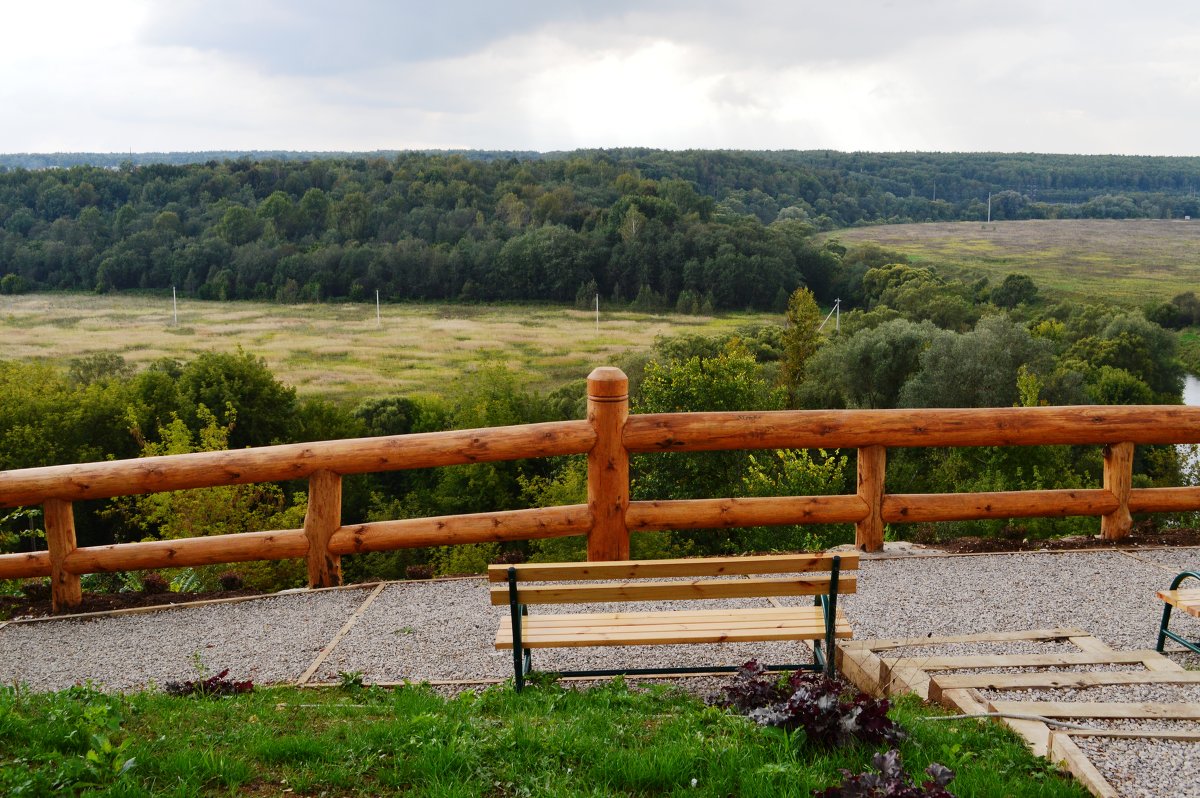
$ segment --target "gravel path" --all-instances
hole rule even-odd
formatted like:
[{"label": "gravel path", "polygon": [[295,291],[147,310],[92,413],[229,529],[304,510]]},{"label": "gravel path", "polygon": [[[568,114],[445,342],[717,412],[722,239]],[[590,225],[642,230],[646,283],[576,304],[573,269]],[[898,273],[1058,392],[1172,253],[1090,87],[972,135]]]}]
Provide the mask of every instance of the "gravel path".
[{"label": "gravel path", "polygon": [[[912,556],[862,559],[857,593],[840,601],[858,638],[909,637],[1076,626],[1118,649],[1154,648],[1162,604],[1153,597],[1180,569],[1200,567],[1200,549],[1140,550],[1129,555],[1116,552],[1027,553],[957,557]],[[373,592],[367,588],[285,594],[242,602],[170,609],[146,614],[8,624],[0,629],[0,682],[24,682],[33,689],[56,690],[87,680],[112,690],[136,689],[231,668],[231,676],[263,683],[297,680]],[[505,679],[511,674],[511,653],[492,648],[496,625],[507,608],[489,606],[487,584],[481,579],[389,584],[374,598],[311,679],[315,682],[337,681],[339,672],[361,671],[366,681]],[[1200,796],[1200,743],[1080,738],[1078,743],[1123,795]],[[535,651],[534,666],[543,669],[669,665],[736,664],[754,655],[771,662],[797,661],[795,643],[755,644]],[[1198,700],[1196,688],[1155,687],[1153,701]],[[1177,613],[1172,628],[1200,637],[1200,621]],[[1200,658],[1168,647],[1169,656],[1186,667],[1200,669]],[[1087,700],[1138,700],[1098,697],[1116,692],[1092,687]],[[765,600],[727,601],[726,606],[769,606]],[[534,611],[590,611],[588,605]],[[1039,700],[1023,692],[1008,697]]]}]

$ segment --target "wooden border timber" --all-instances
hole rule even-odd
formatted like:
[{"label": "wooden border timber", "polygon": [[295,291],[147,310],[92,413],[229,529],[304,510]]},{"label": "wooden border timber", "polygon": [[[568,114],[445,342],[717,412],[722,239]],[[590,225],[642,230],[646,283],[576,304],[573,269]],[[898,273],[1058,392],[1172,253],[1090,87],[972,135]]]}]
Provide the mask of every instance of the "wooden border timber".
[{"label": "wooden border timber", "polygon": [[[957,679],[959,676],[931,676],[919,667],[894,668],[878,656],[879,652],[919,646],[932,646],[941,643],[1026,641],[1033,640],[1067,640],[1090,655],[1117,654],[1101,641],[1078,628],[1055,629],[932,637],[852,641],[838,644],[844,663],[850,665],[842,671],[863,690],[873,683],[874,694],[886,696],[898,691],[912,691],[923,697],[937,695],[942,705],[956,712],[969,715],[984,715],[990,708],[976,688],[962,686],[944,690],[935,685],[939,679]],[[1043,721],[1003,717],[1001,721],[1023,737],[1035,755],[1047,758],[1065,768],[1097,798],[1117,798],[1117,792],[1068,735],[1051,730]],[[884,680],[893,670],[899,678],[895,680]],[[995,679],[1006,678],[1004,674],[985,674]],[[1042,674],[1013,674],[1012,677],[1040,676]],[[1053,674],[1060,677],[1080,674]],[[1141,652],[1148,657],[1156,652]]]},{"label": "wooden border timber", "polygon": [[349,633],[369,607],[387,586],[388,582],[380,582],[347,620],[329,643],[322,650],[310,665],[294,683],[294,686],[303,686],[307,683],[338,645]]}]

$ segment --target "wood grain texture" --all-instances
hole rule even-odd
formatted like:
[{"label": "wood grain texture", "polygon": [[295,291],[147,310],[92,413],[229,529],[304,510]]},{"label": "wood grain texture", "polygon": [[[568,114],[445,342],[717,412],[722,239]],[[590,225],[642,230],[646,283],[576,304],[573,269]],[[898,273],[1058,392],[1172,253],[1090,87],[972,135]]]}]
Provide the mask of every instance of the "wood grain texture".
[{"label": "wood grain texture", "polygon": [[223,485],[303,479],[322,469],[343,475],[585,453],[595,445],[595,431],[587,421],[566,421],[514,426],[329,441],[35,468],[0,472],[0,507],[39,504],[49,497],[72,501]]},{"label": "wood grain texture", "polygon": [[[530,648],[744,642],[771,640],[811,640],[824,638],[825,633],[824,620],[810,608],[793,608],[790,614],[767,620],[741,610],[724,610],[724,617],[698,621],[693,619],[668,622],[658,619],[651,623],[637,617],[638,613],[624,613],[613,619],[579,622],[576,616],[529,616],[523,621],[522,644]],[[497,634],[495,645],[496,649],[512,649],[511,627],[505,618]],[[835,637],[848,639],[852,633],[844,615],[838,613]]]},{"label": "wood grain texture", "polygon": [[375,522],[341,527],[330,537],[329,550],[338,555],[405,548],[555,537],[586,533],[591,526],[591,516],[586,504],[556,507]]},{"label": "wood grain texture", "polygon": [[1101,519],[1101,538],[1105,540],[1118,540],[1128,535],[1132,528],[1132,518],[1129,506],[1135,444],[1127,441],[1105,445],[1103,452],[1104,461],[1103,486],[1117,500],[1117,507],[1103,515]]},{"label": "wood grain texture", "polygon": [[[853,552],[841,555],[825,554],[772,555],[735,557],[718,557],[576,563],[534,563],[514,565],[519,581],[545,581],[656,578],[696,576],[749,575],[775,573],[829,571],[835,556],[840,556],[840,570],[853,570],[859,567],[859,556]],[[509,565],[493,565],[488,567],[488,577],[490,582],[506,582]]]},{"label": "wood grain texture", "polygon": [[330,552],[328,547],[331,537],[341,525],[342,503],[341,476],[328,470],[320,470],[311,475],[309,480],[308,504],[304,522],[304,529],[308,547],[306,556],[309,588],[330,587],[340,585],[342,581],[340,555]]},{"label": "wood grain texture", "polygon": [[1176,487],[1172,488],[1135,488],[1130,491],[1129,508],[1132,513],[1155,512],[1173,512],[1190,511],[1200,507],[1200,487]]},{"label": "wood grain texture", "polygon": [[819,523],[855,523],[867,517],[868,508],[859,496],[847,495],[801,496],[644,501],[630,502],[626,518],[629,529],[640,531],[719,528]]},{"label": "wood grain texture", "polygon": [[588,561],[627,560],[629,556],[629,535],[626,518],[630,500],[629,455],[622,442],[622,433],[629,415],[628,378],[620,369],[604,367],[595,369],[588,377],[587,419],[595,433],[595,444],[588,453],[588,504],[593,521],[587,543]]},{"label": "wood grain texture", "polygon": [[[755,598],[767,596],[811,596],[829,593],[829,579],[824,577],[809,578],[776,579],[694,580],[690,581],[652,582],[645,581],[598,584],[574,584],[546,585],[518,588],[518,601],[527,604],[557,604],[607,602],[692,600],[723,598]],[[509,604],[508,587],[500,586],[491,589],[491,603],[500,606]],[[839,580],[838,593],[847,594],[856,592],[856,581],[852,576]]]},{"label": "wood grain texture", "polygon": [[44,522],[51,569],[51,596],[52,612],[57,613],[78,606],[82,601],[82,592],[79,574],[71,572],[66,565],[67,558],[77,549],[73,507],[70,502],[51,497],[44,504]]},{"label": "wood grain texture", "polygon": [[856,523],[856,534],[855,545],[860,551],[875,552],[883,550],[884,534],[884,520],[882,512],[885,488],[886,464],[886,449],[878,444],[859,448],[857,463],[857,495],[866,507],[866,515]]},{"label": "wood grain texture", "polygon": [[50,577],[52,569],[49,552],[45,551],[35,552],[17,553],[0,555],[0,579],[7,579],[41,577]]},{"label": "wood grain texture", "polygon": [[309,547],[303,529],[245,533],[197,538],[140,542],[77,549],[67,557],[64,564],[67,570],[75,574],[192,566],[261,560],[273,560],[305,557]]},{"label": "wood grain texture", "polygon": [[1057,672],[1029,673],[982,673],[937,675],[933,677],[930,693],[930,700],[939,701],[941,691],[969,688],[999,690],[1053,689],[1060,688],[1080,689],[1089,687],[1111,685],[1170,684],[1200,684],[1200,671],[1182,671],[1177,672],[1145,671]]},{"label": "wood grain texture", "polygon": [[904,522],[909,523],[1000,518],[1084,516],[1100,516],[1115,511],[1119,506],[1118,500],[1106,489],[1084,490],[1046,490],[951,494],[889,494],[882,498],[882,520],[889,523]]},{"label": "wood grain texture", "polygon": [[1007,667],[1052,667],[1064,665],[1121,664],[1144,663],[1146,655],[1151,652],[1139,651],[1114,651],[1110,652],[1091,652],[1048,654],[973,655],[901,658],[887,661],[891,667],[918,667],[924,670],[948,670]]},{"label": "wood grain texture", "polygon": [[798,448],[925,447],[1094,444],[1128,441],[1139,444],[1200,442],[1200,408],[1177,406],[1062,406],[1036,407],[950,409],[816,410],[650,414],[631,416],[624,432],[624,444],[630,452],[699,451],[737,449]]},{"label": "wood grain texture", "polygon": [[1200,589],[1179,589],[1175,590],[1162,590],[1157,593],[1158,598],[1186,613],[1193,616],[1200,617]]},{"label": "wood grain texture", "polygon": [[989,704],[997,712],[1016,714],[1032,714],[1055,718],[1100,718],[1109,719],[1120,718],[1200,720],[1200,704],[1188,703],[1114,702],[1063,702],[1041,701],[994,701]]}]

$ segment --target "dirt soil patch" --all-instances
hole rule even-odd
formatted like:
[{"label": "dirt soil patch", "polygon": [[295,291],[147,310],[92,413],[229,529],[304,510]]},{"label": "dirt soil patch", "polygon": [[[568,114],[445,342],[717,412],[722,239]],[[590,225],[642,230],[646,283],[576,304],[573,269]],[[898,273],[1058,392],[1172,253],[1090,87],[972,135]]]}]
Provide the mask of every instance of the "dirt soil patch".
[{"label": "dirt soil patch", "polygon": [[[82,604],[71,613],[77,614],[179,604],[216,599],[263,595],[260,591],[242,589],[228,591],[168,593],[143,593],[139,592],[117,593],[84,593]],[[45,596],[0,596],[0,620],[33,617],[45,617],[53,614],[47,587]]]},{"label": "dirt soil patch", "polygon": [[1050,539],[1032,539],[1002,535],[991,537],[967,537],[929,544],[933,547],[951,553],[987,553],[1033,551],[1056,551],[1105,548],[1118,549],[1134,549],[1146,547],[1200,547],[1200,529],[1155,529],[1148,525],[1136,525],[1129,536],[1115,541],[1103,540],[1097,536],[1073,536]]}]

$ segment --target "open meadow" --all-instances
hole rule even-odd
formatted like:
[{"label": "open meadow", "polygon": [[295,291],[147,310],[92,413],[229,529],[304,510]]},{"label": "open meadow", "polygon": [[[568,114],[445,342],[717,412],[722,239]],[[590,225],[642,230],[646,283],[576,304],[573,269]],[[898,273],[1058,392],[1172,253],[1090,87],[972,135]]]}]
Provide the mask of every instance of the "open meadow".
[{"label": "open meadow", "polygon": [[907,254],[914,263],[933,266],[948,274],[969,272],[986,274],[994,284],[1013,271],[1030,275],[1042,290],[1082,300],[1103,300],[1135,305],[1171,299],[1174,295],[1200,287],[1200,220],[1050,220],[933,223],[877,226],[838,230],[827,235],[847,245],[869,241]]},{"label": "open meadow", "polygon": [[348,303],[299,305],[181,300],[177,327],[173,324],[170,297],[47,293],[0,297],[0,358],[61,361],[99,353],[116,353],[138,367],[161,357],[188,358],[201,352],[243,350],[264,358],[273,372],[304,395],[335,399],[356,399],[372,395],[442,392],[471,365],[492,357],[506,363],[528,378],[532,387],[547,388],[586,376],[595,366],[611,364],[624,352],[648,349],[657,336],[690,332],[712,334],[744,325],[778,320],[770,314],[728,314],[714,317],[601,311],[598,327],[595,312],[543,305],[466,305],[410,304],[383,306],[379,324],[374,306]]}]

